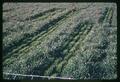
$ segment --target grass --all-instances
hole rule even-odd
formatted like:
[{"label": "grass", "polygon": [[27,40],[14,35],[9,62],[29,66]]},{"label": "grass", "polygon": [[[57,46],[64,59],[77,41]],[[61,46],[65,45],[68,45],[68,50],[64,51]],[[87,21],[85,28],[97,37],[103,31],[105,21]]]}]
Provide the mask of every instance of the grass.
[{"label": "grass", "polygon": [[[80,3],[76,3],[76,9],[72,8],[69,3],[64,3],[62,4],[54,3],[49,9],[47,2],[43,4],[39,3],[33,4],[28,4],[24,5],[22,4],[16,5],[15,2],[16,8],[12,8],[13,4],[10,5],[10,9],[6,6],[3,7],[4,12],[3,13],[3,21],[4,19],[3,26],[3,72],[18,73],[23,74],[49,76],[70,77],[76,79],[113,79],[117,78],[117,72],[116,68],[117,62],[116,52],[117,36],[117,26],[115,22],[114,24],[116,8],[115,4],[109,3],[99,4],[101,3],[90,3],[82,5]],[[5,76],[4,74],[4,78],[12,80],[13,76]],[[26,77],[16,77],[16,79],[31,79]],[[31,10],[25,12],[21,10],[29,8]],[[26,17],[21,21],[20,17],[22,17],[22,15]],[[7,22],[6,18],[9,18]],[[5,5],[8,3],[4,4]],[[43,78],[38,78],[41,79]]]}]

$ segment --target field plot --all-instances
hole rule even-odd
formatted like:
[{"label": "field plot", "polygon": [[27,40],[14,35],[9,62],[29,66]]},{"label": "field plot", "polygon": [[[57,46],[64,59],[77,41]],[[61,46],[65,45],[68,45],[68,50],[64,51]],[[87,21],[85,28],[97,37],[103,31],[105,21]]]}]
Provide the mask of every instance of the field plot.
[{"label": "field plot", "polygon": [[37,80],[42,79],[99,79],[117,79],[117,45],[117,7],[115,3],[4,3],[3,6],[3,78],[6,79],[33,79]]}]

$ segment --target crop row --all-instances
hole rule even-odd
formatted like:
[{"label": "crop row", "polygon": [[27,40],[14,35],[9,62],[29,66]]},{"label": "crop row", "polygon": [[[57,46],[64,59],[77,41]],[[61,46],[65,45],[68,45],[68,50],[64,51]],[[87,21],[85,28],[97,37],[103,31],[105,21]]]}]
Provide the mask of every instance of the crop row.
[{"label": "crop row", "polygon": [[[12,52],[11,51],[19,46],[18,51],[21,47],[22,48],[20,45],[24,43],[28,43],[28,44],[32,41],[30,41],[32,38],[33,37],[37,35],[39,35],[37,34],[42,35],[42,34],[43,31],[44,33],[48,30],[45,29],[49,29],[49,25],[55,23],[54,21],[56,21],[56,22],[60,20],[61,20],[62,14],[64,17],[65,13],[68,13],[66,12],[67,11],[63,12],[52,17],[54,18],[51,19],[49,18],[45,20],[41,26],[37,26],[40,28],[38,28],[34,31],[34,29],[29,29],[32,30],[33,30],[32,34],[30,30],[30,33],[24,33],[19,36],[21,37],[16,36],[14,40],[8,44],[7,45],[6,47],[5,45],[5,49],[3,46],[3,52],[7,52],[3,54],[7,54],[8,52]],[[4,45],[6,44],[5,42]],[[41,33],[41,34],[38,34],[40,33]],[[7,36],[6,38],[8,38]]]},{"label": "crop row", "polygon": [[[15,60],[17,60],[17,58],[19,59],[20,56],[20,59],[22,59],[21,61],[25,58],[25,55],[24,55],[26,53],[22,52],[23,54],[17,54],[16,52],[15,54],[12,54],[11,58],[8,59],[6,59],[6,61],[5,60],[6,64],[10,64],[10,61],[13,62],[14,61],[14,58],[13,57],[15,57]],[[26,56],[29,57],[29,60],[31,60],[31,58],[33,58],[32,60],[34,60],[35,61],[33,57],[31,57],[31,56],[33,56],[35,53],[32,51],[32,54],[31,51],[28,54],[31,54],[30,58],[27,54]],[[58,30],[54,32],[59,33],[58,31],[60,31],[60,29],[61,29],[61,31],[64,30],[60,28],[61,26],[60,25]],[[70,25],[65,23],[65,20],[62,25],[66,24],[66,27],[67,25]],[[66,20],[67,21],[70,20],[71,17],[70,16],[73,14],[70,15],[69,17],[70,17],[69,19]],[[31,45],[34,46],[33,50],[35,47],[37,47],[37,46]],[[42,43],[41,46],[45,46]],[[36,53],[38,49],[35,50]],[[22,55],[24,58],[22,59]],[[10,60],[12,58],[13,61]],[[42,57],[43,55],[39,57]],[[34,65],[34,63],[31,64]],[[78,13],[74,14],[75,15]],[[72,31],[72,29],[70,29]],[[55,33],[53,33],[55,35]],[[17,55],[15,56],[15,54]],[[27,63],[28,61],[26,61]],[[79,15],[76,15],[79,16]],[[73,28],[73,27],[70,27]],[[34,62],[37,63],[37,62]],[[20,55],[18,56],[18,55]],[[16,58],[16,57],[18,57]],[[77,18],[77,17],[76,17]],[[79,19],[79,18],[78,18]],[[71,21],[72,22],[72,21]],[[68,28],[68,27],[67,27]],[[51,38],[51,37],[50,37]],[[39,41],[39,40],[38,40]],[[45,41],[44,42],[45,42]],[[36,42],[35,42],[36,43]],[[41,48],[42,49],[42,48]],[[43,51],[44,52],[44,51]],[[34,53],[34,54],[33,54]],[[39,54],[40,54],[40,53]],[[36,55],[37,55],[37,54]],[[39,56],[39,55],[38,56]],[[27,60],[27,59],[26,59]],[[37,59],[36,59],[37,60]],[[39,59],[40,60],[40,59]],[[44,60],[44,59],[43,59]],[[40,61],[39,61],[40,62]],[[4,64],[5,65],[5,64]],[[33,67],[34,67],[34,66]],[[43,67],[44,67],[44,66]]]},{"label": "crop row", "polygon": [[[110,75],[113,75],[113,77],[114,78],[117,76],[112,73],[116,71],[116,69],[114,68],[116,64],[115,63],[116,59],[113,59],[112,58],[113,57],[115,58],[115,52],[114,55],[109,55],[112,53],[108,51],[105,51],[108,49],[108,45],[109,46],[111,41],[108,38],[108,34],[107,36],[108,31],[106,29],[108,28],[109,30],[109,27],[106,27],[99,25],[95,27],[99,27],[94,29],[93,30],[88,36],[85,37],[87,37],[82,44],[83,44],[82,48],[77,50],[75,50],[77,51],[73,53],[77,55],[76,56],[72,58],[68,61],[68,63],[64,68],[62,71],[61,76],[68,77],[72,77],[80,79],[99,79],[99,78],[103,79],[108,78],[112,78]],[[105,19],[103,21],[106,19],[110,18],[111,15],[109,13],[109,16],[106,15],[105,14]],[[114,61],[114,63],[110,63],[111,58],[112,60]],[[111,57],[110,59],[108,58]],[[83,70],[84,68],[84,72]],[[96,43],[98,44],[95,44]]]}]

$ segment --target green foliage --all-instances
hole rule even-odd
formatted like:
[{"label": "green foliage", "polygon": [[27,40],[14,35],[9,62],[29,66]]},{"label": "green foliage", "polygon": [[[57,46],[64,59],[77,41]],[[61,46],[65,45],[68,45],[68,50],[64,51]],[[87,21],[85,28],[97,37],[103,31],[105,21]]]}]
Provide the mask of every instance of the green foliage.
[{"label": "green foliage", "polygon": [[[14,8],[12,11],[8,9],[3,9],[5,10],[9,10],[3,12],[3,53],[3,72],[15,73],[39,75],[44,76],[52,76],[57,77],[55,76],[64,77],[69,77],[77,79],[113,79],[117,77],[116,67],[117,63],[116,50],[116,44],[117,38],[116,34],[117,30],[116,27],[112,27],[111,23],[114,17],[113,12],[114,14],[114,7],[112,10],[112,3],[108,4],[104,3],[104,4],[93,3],[93,4],[89,3],[85,5],[78,3],[78,5],[79,5],[75,11],[70,7],[70,3],[65,3],[61,4],[55,3],[49,10],[47,4],[45,9],[43,6],[42,8],[43,4],[37,4],[36,2],[37,5],[32,4],[26,5],[19,4],[18,9]],[[25,10],[22,8],[25,8],[26,11],[22,11],[20,10]],[[29,9],[28,8],[31,10],[27,11],[28,10]]]}]

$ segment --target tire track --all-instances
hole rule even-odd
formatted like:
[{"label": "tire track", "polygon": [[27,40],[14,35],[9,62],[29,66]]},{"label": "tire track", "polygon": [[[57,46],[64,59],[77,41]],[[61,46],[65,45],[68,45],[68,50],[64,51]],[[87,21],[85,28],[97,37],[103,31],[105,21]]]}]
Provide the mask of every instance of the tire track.
[{"label": "tire track", "polygon": [[[21,39],[16,42],[16,41],[14,41],[8,45],[10,45],[4,48],[3,49],[4,54],[6,54],[10,52],[14,49],[21,45],[22,43],[24,43],[30,40],[29,35],[30,37],[34,37],[35,36],[35,34],[38,34],[38,32],[41,32],[42,30],[46,30],[43,27],[42,29],[39,29],[37,30],[33,33],[32,34],[26,33],[26,34],[24,34],[24,36]],[[54,13],[53,15],[51,15],[51,17],[54,17],[55,12],[56,12],[57,15],[57,12],[61,12],[61,11],[57,10],[57,12],[55,11],[53,12]],[[32,22],[33,23],[37,21],[34,19],[34,22]],[[47,18],[45,20],[50,19],[50,18]],[[46,14],[49,15],[50,13]],[[12,29],[12,30],[15,30],[15,29]],[[42,21],[43,19],[41,19]],[[34,33],[36,33],[34,34]],[[40,20],[40,19],[39,19]],[[34,25],[34,24],[33,25]],[[44,27],[44,26],[43,26]],[[28,37],[27,36],[28,36]],[[29,43],[29,42],[28,42]]]},{"label": "tire track", "polygon": [[[38,44],[38,42],[40,43],[38,40],[44,39],[43,38],[48,35],[49,32],[51,33],[52,31],[54,31],[56,28],[51,27],[52,29],[48,30],[48,32],[45,33],[45,34],[42,34],[42,37],[39,37],[39,35],[36,37],[36,39],[34,39],[34,41],[31,42],[31,43],[29,43],[29,45],[26,45],[26,48],[24,48],[25,51],[27,49],[27,50],[30,50],[32,47],[29,47],[30,44],[33,42],[35,43],[37,42],[36,46]],[[9,55],[3,59],[5,59],[9,57],[12,55],[13,57],[15,54],[19,54],[19,53],[16,52],[10,53],[11,55]],[[72,12],[72,10],[68,12],[68,14],[71,13],[67,18],[71,16],[73,12]],[[66,20],[66,18],[64,18],[64,16],[61,17],[60,15],[60,18],[62,18]],[[22,50],[20,51],[20,55],[21,53],[24,53]],[[48,24],[45,26],[50,27],[48,25],[50,25],[50,24]],[[52,20],[50,23],[53,22]],[[61,20],[61,23],[63,20]],[[18,49],[18,51],[21,49]],[[34,42],[35,40],[36,42]],[[34,47],[35,45],[33,45]],[[16,53],[14,54],[14,53]],[[67,16],[67,15],[66,15]],[[58,19],[58,18],[57,18]],[[55,21],[55,20],[54,20]],[[46,34],[47,33],[47,34]],[[38,38],[37,38],[38,37]],[[42,41],[41,41],[42,42]],[[22,48],[21,48],[22,49]]]},{"label": "tire track", "polygon": [[[51,30],[55,28],[53,28],[49,29],[49,28],[52,24],[52,27],[54,25],[61,20],[66,16],[70,14],[69,13],[73,12],[72,11],[68,11],[64,13],[63,13],[62,17],[61,14],[59,17],[59,14],[57,18],[55,18],[49,22],[43,25],[42,27],[43,29],[38,30],[30,35],[27,36],[30,38],[25,39],[27,38],[23,39],[25,38],[21,39],[26,41],[21,43],[26,43],[20,46],[16,49],[13,50],[15,51],[13,51],[7,55],[10,56],[14,53],[17,53],[18,51],[26,46],[30,47],[28,46],[34,41],[41,36],[42,37],[44,37],[45,34]],[[45,31],[43,35],[43,33],[39,34],[41,31],[45,30],[43,31]],[[2,59],[5,59],[9,57],[6,56],[6,57]],[[46,31],[46,29],[47,29],[47,30]],[[36,37],[36,35],[37,35],[37,36]],[[32,41],[31,42],[31,40],[32,40]]]}]

